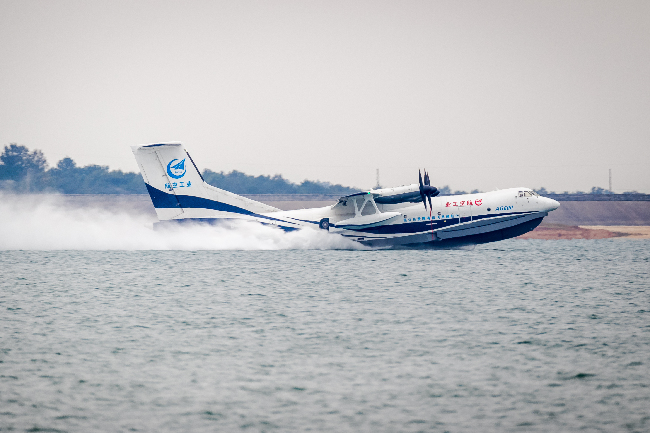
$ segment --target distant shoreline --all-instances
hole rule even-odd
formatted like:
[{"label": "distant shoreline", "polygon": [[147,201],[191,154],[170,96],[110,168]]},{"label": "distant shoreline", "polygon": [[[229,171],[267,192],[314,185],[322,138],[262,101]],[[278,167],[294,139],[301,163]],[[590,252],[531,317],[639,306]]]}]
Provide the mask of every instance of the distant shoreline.
[{"label": "distant shoreline", "polygon": [[650,239],[650,226],[608,226],[604,225],[590,226],[575,226],[556,224],[542,224],[532,231],[518,237],[517,239],[563,240],[582,239],[606,239],[610,238],[629,239]]}]

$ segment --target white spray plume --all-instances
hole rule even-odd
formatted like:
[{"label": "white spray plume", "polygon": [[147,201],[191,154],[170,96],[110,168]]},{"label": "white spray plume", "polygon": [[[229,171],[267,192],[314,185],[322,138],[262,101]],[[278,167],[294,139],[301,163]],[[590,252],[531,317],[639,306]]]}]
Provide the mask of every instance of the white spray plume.
[{"label": "white spray plume", "polygon": [[0,195],[0,250],[266,250],[289,249],[363,249],[361,245],[341,236],[310,228],[290,232],[256,223],[246,222],[236,222],[229,228],[201,224],[180,226],[153,231],[152,217],[144,214],[135,214],[124,211],[111,212],[100,207],[70,207],[58,196],[38,196]]}]

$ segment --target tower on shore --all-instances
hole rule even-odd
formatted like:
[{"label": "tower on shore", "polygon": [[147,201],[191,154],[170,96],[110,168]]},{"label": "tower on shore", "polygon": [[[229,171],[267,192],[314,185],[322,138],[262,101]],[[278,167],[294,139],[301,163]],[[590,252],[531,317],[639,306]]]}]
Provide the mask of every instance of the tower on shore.
[{"label": "tower on shore", "polygon": [[612,192],[613,192],[612,189],[612,171],[610,167],[609,172],[609,191]]}]

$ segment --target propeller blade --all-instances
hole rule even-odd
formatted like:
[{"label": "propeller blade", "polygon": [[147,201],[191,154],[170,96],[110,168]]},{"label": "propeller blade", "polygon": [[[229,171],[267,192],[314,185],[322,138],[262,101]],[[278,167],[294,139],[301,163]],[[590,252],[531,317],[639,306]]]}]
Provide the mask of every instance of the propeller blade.
[{"label": "propeller blade", "polygon": [[430,179],[428,174],[425,169],[424,180],[424,184],[428,186],[430,186]]},{"label": "propeller blade", "polygon": [[[431,195],[426,196],[428,197],[429,203],[429,208],[432,209]],[[426,206],[425,207],[426,209]]]},{"label": "propeller blade", "polygon": [[[422,176],[420,169],[418,170],[419,178],[419,192],[425,208],[425,212],[427,210],[425,193],[424,188]],[[425,175],[426,177],[426,173],[425,171]]]}]

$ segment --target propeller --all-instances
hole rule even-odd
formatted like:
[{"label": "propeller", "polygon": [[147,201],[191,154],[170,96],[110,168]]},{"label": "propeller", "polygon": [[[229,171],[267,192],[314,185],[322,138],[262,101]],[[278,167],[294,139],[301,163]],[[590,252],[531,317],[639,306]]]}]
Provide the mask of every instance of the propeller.
[{"label": "propeller", "polygon": [[427,210],[426,199],[424,198],[428,198],[429,205],[429,209],[432,209],[432,205],[431,198],[437,196],[439,192],[436,187],[432,187],[430,184],[430,179],[428,174],[425,169],[424,176],[424,183],[421,172],[419,169],[419,191],[426,211]]}]

